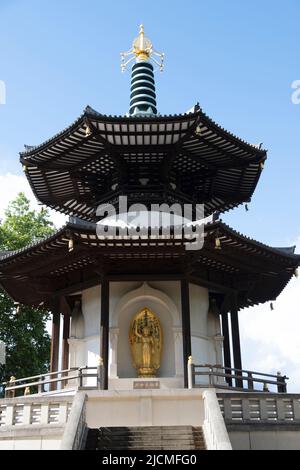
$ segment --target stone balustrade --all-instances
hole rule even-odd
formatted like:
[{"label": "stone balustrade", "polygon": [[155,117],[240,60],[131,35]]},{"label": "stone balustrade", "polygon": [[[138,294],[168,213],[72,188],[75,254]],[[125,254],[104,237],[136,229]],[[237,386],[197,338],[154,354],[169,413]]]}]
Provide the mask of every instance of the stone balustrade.
[{"label": "stone balustrade", "polygon": [[219,404],[226,424],[237,424],[241,423],[254,424],[290,424],[288,423],[300,424],[300,394],[291,394],[253,393],[218,393]]},{"label": "stone balustrade", "polygon": [[73,397],[62,397],[64,396],[56,397],[52,396],[48,398],[44,396],[40,397],[29,396],[9,399],[4,399],[0,401],[0,436],[9,427],[13,427],[35,425],[45,426],[54,424],[58,425],[62,425],[66,424],[72,404]]}]

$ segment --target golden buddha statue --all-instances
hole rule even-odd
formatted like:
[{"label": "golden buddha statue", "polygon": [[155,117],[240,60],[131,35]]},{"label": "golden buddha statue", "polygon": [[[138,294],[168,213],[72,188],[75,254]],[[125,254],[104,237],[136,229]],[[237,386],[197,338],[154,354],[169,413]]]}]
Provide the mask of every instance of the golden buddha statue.
[{"label": "golden buddha statue", "polygon": [[133,319],[130,326],[129,339],[133,363],[138,373],[138,377],[156,377],[156,373],[160,366],[162,346],[162,331],[160,323],[156,315],[147,308],[143,308]]}]

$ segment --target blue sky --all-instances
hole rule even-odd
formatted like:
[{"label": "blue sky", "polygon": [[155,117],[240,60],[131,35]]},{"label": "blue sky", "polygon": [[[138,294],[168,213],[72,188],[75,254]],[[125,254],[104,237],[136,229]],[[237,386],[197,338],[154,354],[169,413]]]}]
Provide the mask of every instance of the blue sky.
[{"label": "blue sky", "polygon": [[160,113],[179,113],[185,111],[198,101],[206,113],[227,129],[252,143],[262,142],[269,151],[269,158],[248,213],[243,208],[223,217],[226,221],[253,237],[277,246],[291,244],[300,232],[300,222],[298,204],[300,189],[298,182],[300,170],[299,146],[300,108],[291,102],[291,83],[299,77],[300,3],[296,0],[279,1],[271,0],[244,2],[233,0],[215,0],[208,2],[196,0],[133,1],[117,0],[111,2],[99,0],[0,0],[0,80],[5,81],[7,89],[7,104],[0,107],[0,172],[10,171],[21,172],[17,154],[25,144],[37,144],[71,123],[87,104],[106,114],[123,114],[128,111],[130,74],[120,74],[119,52],[129,48],[141,22],[145,23],[146,32],[152,39],[156,48],[166,53],[166,72],[157,75],[158,105]]},{"label": "blue sky", "polygon": [[[94,0],[0,0],[0,80],[5,82],[7,90],[7,104],[0,106],[0,176],[8,173],[21,174],[18,154],[25,144],[39,144],[74,121],[88,104],[104,114],[126,114],[129,104],[130,73],[120,73],[120,52],[128,49],[137,33],[139,24],[144,23],[146,33],[152,40],[156,49],[166,53],[165,73],[157,75],[158,108],[161,113],[181,113],[191,108],[198,101],[205,112],[222,126],[251,143],[263,142],[270,154],[248,213],[243,207],[222,216],[231,226],[254,238],[275,246],[293,245],[300,235],[299,201],[300,197],[299,175],[300,171],[299,139],[300,127],[300,105],[292,104],[292,82],[300,78],[300,26],[300,0],[251,0],[246,1],[234,0],[166,0],[162,1]],[[246,353],[254,346],[251,338]]]}]

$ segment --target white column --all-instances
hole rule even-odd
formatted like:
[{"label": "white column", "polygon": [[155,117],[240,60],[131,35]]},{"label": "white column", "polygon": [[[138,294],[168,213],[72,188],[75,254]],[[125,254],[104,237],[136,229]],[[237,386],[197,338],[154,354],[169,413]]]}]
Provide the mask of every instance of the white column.
[{"label": "white column", "polygon": [[118,378],[117,371],[117,358],[118,346],[119,328],[117,328],[111,327],[109,331],[109,378]]},{"label": "white column", "polygon": [[85,340],[74,338],[73,339],[72,337],[68,339],[69,347],[70,363],[70,367],[77,367],[75,368],[83,367],[87,365],[87,358],[85,352]]},{"label": "white column", "polygon": [[[224,338],[222,335],[218,334],[214,337],[216,356],[216,364],[222,366],[223,366],[223,346]],[[217,381],[216,382],[220,384],[225,385],[226,383],[225,379],[222,377],[218,377],[214,379]],[[222,370],[220,370],[220,372],[225,372]]]},{"label": "white column", "polygon": [[183,357],[182,352],[183,348],[182,329],[181,327],[173,327],[174,341],[175,361],[175,372],[177,377],[183,377]]}]

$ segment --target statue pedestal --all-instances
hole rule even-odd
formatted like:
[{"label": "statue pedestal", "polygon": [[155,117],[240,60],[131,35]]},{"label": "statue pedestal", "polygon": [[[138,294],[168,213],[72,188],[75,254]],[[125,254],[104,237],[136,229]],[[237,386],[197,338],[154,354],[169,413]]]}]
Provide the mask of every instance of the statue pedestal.
[{"label": "statue pedestal", "polygon": [[133,388],[136,389],[160,389],[160,381],[156,379],[157,380],[151,380],[147,379],[149,380],[134,380],[133,383]]},{"label": "statue pedestal", "polygon": [[150,379],[152,378],[109,378],[109,390],[125,390],[129,391],[135,389],[180,389],[184,388],[184,380],[182,376],[180,377],[161,377]]}]

